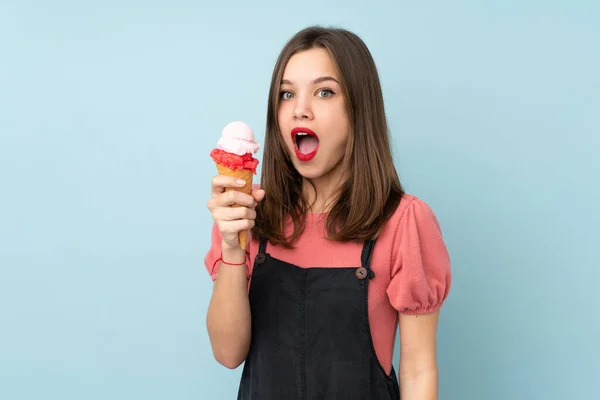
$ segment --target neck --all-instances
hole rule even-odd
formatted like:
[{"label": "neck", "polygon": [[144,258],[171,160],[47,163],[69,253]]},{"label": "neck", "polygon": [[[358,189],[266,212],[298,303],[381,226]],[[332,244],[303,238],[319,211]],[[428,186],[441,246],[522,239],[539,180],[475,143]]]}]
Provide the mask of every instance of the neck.
[{"label": "neck", "polygon": [[342,172],[337,168],[325,175],[317,178],[311,179],[303,178],[303,195],[310,206],[310,213],[323,213],[328,212],[336,200],[337,192],[342,182]]}]

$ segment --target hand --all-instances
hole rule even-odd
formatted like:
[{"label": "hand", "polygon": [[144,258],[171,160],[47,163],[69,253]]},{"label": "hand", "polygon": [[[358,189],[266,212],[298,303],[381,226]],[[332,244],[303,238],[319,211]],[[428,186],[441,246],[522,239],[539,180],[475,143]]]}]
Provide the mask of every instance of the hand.
[{"label": "hand", "polygon": [[[254,227],[256,215],[255,206],[264,198],[265,192],[261,189],[253,189],[250,195],[234,189],[244,186],[237,183],[237,178],[221,175],[217,175],[212,180],[212,185],[211,198],[206,204],[212,214],[213,219],[217,225],[221,233],[224,244],[231,248],[240,248],[238,237],[239,232]],[[236,207],[232,207],[235,203]]]}]

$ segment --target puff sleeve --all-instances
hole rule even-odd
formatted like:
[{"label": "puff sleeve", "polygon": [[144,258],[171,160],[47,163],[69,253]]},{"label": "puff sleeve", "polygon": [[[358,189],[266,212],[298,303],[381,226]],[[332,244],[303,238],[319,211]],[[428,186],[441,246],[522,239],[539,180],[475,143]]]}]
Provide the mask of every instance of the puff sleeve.
[{"label": "puff sleeve", "polygon": [[451,265],[448,251],[443,239],[441,230],[437,219],[430,207],[424,202],[415,198],[406,207],[400,219],[394,239],[391,261],[391,282],[387,289],[387,294],[393,307],[402,314],[414,315],[434,312],[440,308],[448,295],[451,284]]}]

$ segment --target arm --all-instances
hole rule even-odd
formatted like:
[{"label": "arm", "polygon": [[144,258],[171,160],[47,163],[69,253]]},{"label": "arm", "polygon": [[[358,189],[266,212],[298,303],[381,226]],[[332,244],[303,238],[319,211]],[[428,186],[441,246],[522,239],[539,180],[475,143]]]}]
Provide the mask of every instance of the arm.
[{"label": "arm", "polygon": [[[226,188],[232,188],[239,187],[234,178],[225,176],[213,177],[212,195],[207,205],[210,210],[219,234],[213,236],[213,243],[220,243],[219,250],[221,259],[226,262],[239,265],[229,265],[220,261],[218,267],[211,298],[208,309],[206,323],[213,353],[216,360],[227,368],[235,369],[246,359],[250,344],[251,328],[251,319],[248,292],[248,285],[246,259],[245,251],[238,244],[238,232],[245,229],[252,229],[256,215],[255,208],[258,202],[264,198],[264,191],[259,189],[252,191],[251,195],[234,190],[226,191]],[[237,203],[242,207],[230,207]]]},{"label": "arm", "polygon": [[[220,364],[232,369],[237,368],[246,358],[250,343],[250,335],[251,321],[247,287],[246,265],[236,266],[227,265],[219,261],[219,272],[213,287],[213,291],[207,312],[207,327],[213,353],[215,358]],[[245,253],[240,247],[231,248],[223,242],[222,249],[222,258],[229,263],[245,263]]]},{"label": "arm", "polygon": [[407,206],[398,225],[392,258],[392,278],[387,291],[391,304],[399,313],[400,349],[399,382],[403,400],[438,400],[438,367],[436,358],[436,340],[440,310],[449,293],[451,282],[451,264],[448,250],[445,245],[437,218],[429,206],[419,199],[413,199]]},{"label": "arm", "polygon": [[436,356],[436,339],[439,314],[439,310],[432,313],[417,315],[400,314],[399,318],[401,347],[400,351],[399,382],[402,400],[438,400],[438,374]]}]

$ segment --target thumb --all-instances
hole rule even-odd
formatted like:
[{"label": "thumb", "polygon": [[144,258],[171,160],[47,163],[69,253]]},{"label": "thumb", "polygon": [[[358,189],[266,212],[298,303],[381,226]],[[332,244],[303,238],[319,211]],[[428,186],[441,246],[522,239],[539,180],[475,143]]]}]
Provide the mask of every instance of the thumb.
[{"label": "thumb", "polygon": [[260,202],[265,196],[265,191],[262,189],[253,189],[252,191],[252,195],[257,202]]}]

